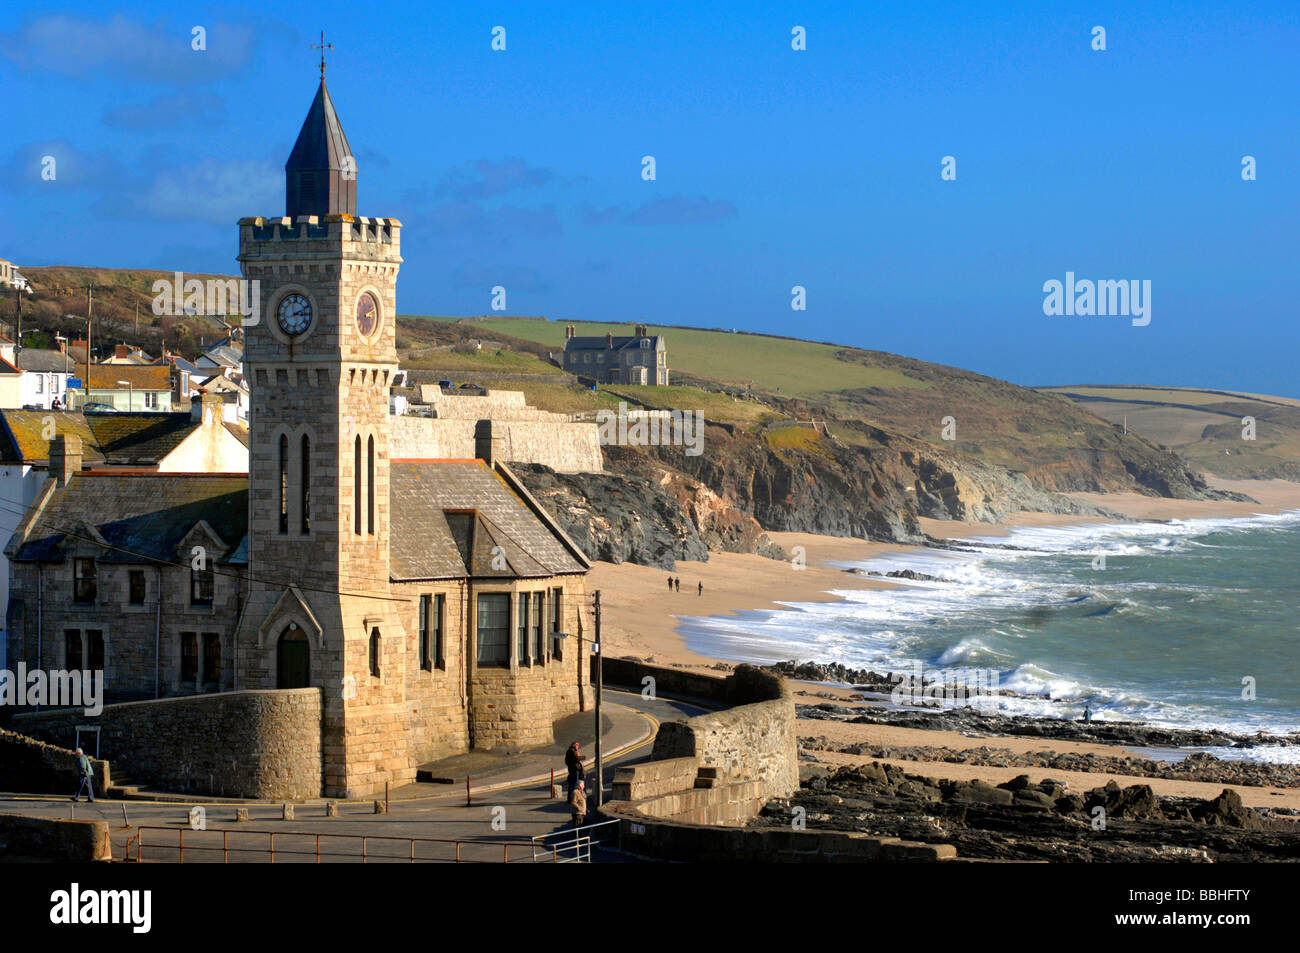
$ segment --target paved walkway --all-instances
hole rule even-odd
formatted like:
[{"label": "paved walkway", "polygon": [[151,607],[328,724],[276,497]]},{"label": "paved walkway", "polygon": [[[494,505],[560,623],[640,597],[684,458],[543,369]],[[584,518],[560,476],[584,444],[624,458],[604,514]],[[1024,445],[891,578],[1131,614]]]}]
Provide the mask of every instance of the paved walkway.
[{"label": "paved walkway", "polygon": [[[146,860],[176,861],[180,830],[187,827],[190,808],[202,806],[208,831],[184,833],[186,861],[223,862],[222,841],[229,847],[228,862],[269,862],[271,834],[275,834],[275,862],[315,862],[318,844],[324,861],[360,862],[364,835],[367,862],[408,861],[413,849],[418,859],[456,860],[458,847],[461,860],[532,861],[530,837],[562,831],[570,824],[566,803],[550,798],[550,768],[563,780],[563,753],[572,736],[553,745],[516,754],[482,752],[434,763],[435,776],[452,776],[454,784],[414,783],[392,791],[389,814],[373,814],[373,799],[339,803],[339,817],[326,818],[324,799],[295,803],[295,820],[282,820],[282,802],[245,802],[250,822],[235,823],[236,802],[209,799],[183,803],[139,800],[71,804],[69,797],[0,795],[0,812],[50,817],[100,818],[109,824],[115,858],[125,857],[127,837],[141,834],[141,826],[163,829],[143,831]],[[647,760],[659,722],[702,713],[700,705],[662,698],[651,700],[606,686],[602,712],[602,737],[606,754],[605,781],[612,779],[614,766]],[[582,713],[581,722],[564,719],[559,730],[578,731],[590,779],[593,775],[594,713]],[[466,807],[463,768],[472,776],[473,805]]]}]

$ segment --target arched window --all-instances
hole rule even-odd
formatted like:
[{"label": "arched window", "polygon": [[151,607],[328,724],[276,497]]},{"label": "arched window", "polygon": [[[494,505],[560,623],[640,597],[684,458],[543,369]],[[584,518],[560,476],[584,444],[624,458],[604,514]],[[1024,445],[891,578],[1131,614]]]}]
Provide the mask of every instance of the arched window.
[{"label": "arched window", "polygon": [[354,533],[359,536],[362,532],[362,482],[362,463],[361,438],[358,434],[355,439],[354,450]]},{"label": "arched window", "polygon": [[380,657],[381,643],[379,630],[377,627],[372,629],[369,642],[369,664],[371,677],[380,677]]},{"label": "arched window", "polygon": [[368,438],[367,496],[367,517],[368,533],[373,535],[374,531],[375,507],[375,491],[374,487],[375,471],[374,448],[374,440],[373,435]]},{"label": "arched window", "polygon": [[305,633],[295,624],[291,624],[281,635],[277,648],[277,689],[310,687],[310,644]]},{"label": "arched window", "polygon": [[305,535],[310,532],[310,495],[311,473],[310,439],[305,433],[301,439],[301,533]]},{"label": "arched window", "polygon": [[289,444],[287,435],[281,434],[279,442],[279,533],[288,534],[287,485]]}]

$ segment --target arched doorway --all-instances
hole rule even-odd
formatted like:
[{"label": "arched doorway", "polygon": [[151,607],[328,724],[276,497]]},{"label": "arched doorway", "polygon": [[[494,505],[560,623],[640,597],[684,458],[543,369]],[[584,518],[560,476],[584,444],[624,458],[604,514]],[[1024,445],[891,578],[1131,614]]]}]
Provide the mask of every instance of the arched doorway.
[{"label": "arched doorway", "polygon": [[279,640],[277,652],[277,688],[284,689],[310,687],[310,645],[306,634],[294,623],[284,630]]}]

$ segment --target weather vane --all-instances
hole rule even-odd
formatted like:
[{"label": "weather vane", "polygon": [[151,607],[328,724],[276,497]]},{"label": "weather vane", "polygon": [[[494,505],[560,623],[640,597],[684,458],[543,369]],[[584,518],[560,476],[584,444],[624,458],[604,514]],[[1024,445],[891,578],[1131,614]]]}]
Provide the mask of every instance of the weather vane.
[{"label": "weather vane", "polygon": [[311,49],[317,49],[321,51],[320,68],[321,78],[323,82],[326,65],[324,54],[324,50],[334,50],[333,44],[325,44],[322,30],[320,34],[321,45],[312,45]]}]

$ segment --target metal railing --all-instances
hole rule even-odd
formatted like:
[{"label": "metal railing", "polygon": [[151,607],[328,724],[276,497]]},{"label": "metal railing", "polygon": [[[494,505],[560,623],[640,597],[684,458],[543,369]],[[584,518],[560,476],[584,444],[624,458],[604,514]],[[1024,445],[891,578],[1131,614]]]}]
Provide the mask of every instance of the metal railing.
[{"label": "metal railing", "polygon": [[[214,854],[221,854],[220,863],[247,862],[279,862],[321,863],[323,856],[329,862],[481,863],[544,862],[550,858],[538,856],[534,842],[515,840],[505,841],[433,838],[239,829],[194,830],[189,828],[143,826],[127,839],[125,860],[129,862],[165,862],[174,856],[175,862],[184,863],[187,850],[193,860],[218,863]],[[176,835],[173,843],[147,843],[146,833],[164,832]],[[231,842],[247,838],[257,839],[252,845]],[[147,850],[150,854],[165,853],[166,857],[144,857]]]},{"label": "metal railing", "polygon": [[[606,829],[611,825],[621,825],[620,821],[616,819],[535,836],[532,838],[534,862],[551,862],[555,863],[590,862],[592,844],[605,847],[605,841],[612,832]],[[616,828],[618,846],[612,849],[621,849],[621,826]]]}]

